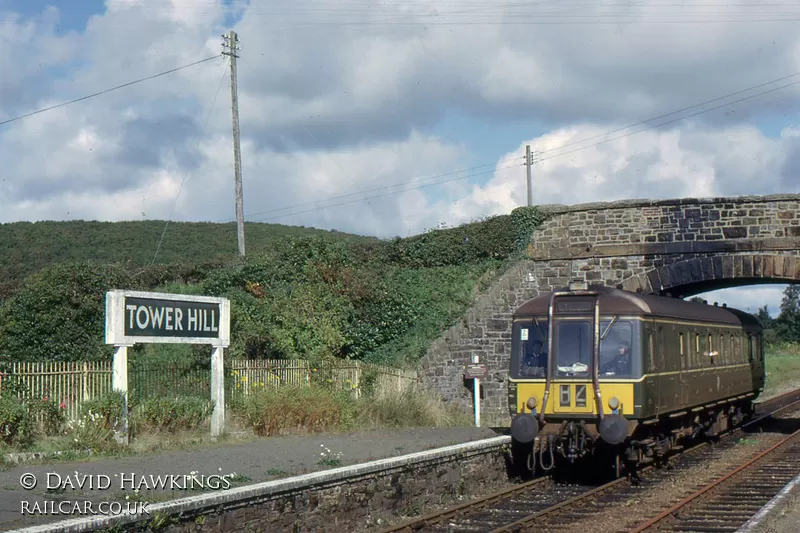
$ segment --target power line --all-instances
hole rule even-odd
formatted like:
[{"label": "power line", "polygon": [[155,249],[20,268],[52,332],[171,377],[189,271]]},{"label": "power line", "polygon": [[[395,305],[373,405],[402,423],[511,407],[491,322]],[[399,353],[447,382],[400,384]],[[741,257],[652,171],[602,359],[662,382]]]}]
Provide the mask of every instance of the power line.
[{"label": "power line", "polygon": [[[172,218],[178,202],[179,197],[189,172],[187,170],[182,179],[170,212],[159,240],[151,264],[154,264],[163,242],[167,229]],[[203,134],[206,129],[217,98],[219,94],[224,79],[227,72],[227,64],[222,72],[218,85],[207,114],[201,130]],[[198,138],[196,145],[195,150],[199,149],[200,144],[203,139],[202,133]]]},{"label": "power line", "polygon": [[490,174],[496,171],[507,170],[518,167],[516,164],[499,167],[492,170],[454,178],[438,182],[385,193],[364,198],[361,198],[324,206],[318,209],[316,208],[298,212],[289,213],[263,219],[255,219],[254,222],[263,222],[287,217],[297,215],[315,212],[325,209],[335,207],[361,202],[392,195],[402,192],[411,191],[444,184],[482,175]]},{"label": "power line", "polygon": [[220,57],[219,54],[201,60],[139,79],[91,94],[66,102],[61,103],[11,118],[6,120],[0,121],[0,126],[17,121],[42,113],[96,97],[119,89],[173,73]]},{"label": "power line", "polygon": [[[534,160],[537,162],[544,161],[590,148],[693,117],[796,85],[800,84],[800,80],[753,94],[742,98],[670,120],[582,147]],[[536,155],[554,151],[602,137],[696,108],[769,85],[795,77],[800,76],[798,72],[715,98],[668,113],[664,114],[598,135],[565,144],[556,148],[538,151]],[[261,222],[285,217],[313,212],[320,210],[392,195],[466,179],[491,173],[493,170],[472,174],[420,186],[407,188],[365,198],[360,198],[344,202],[323,206],[319,208],[286,214],[268,218],[253,220]],[[326,201],[349,197],[374,191],[394,187],[388,186],[330,198]],[[308,203],[265,211],[257,214],[265,214],[288,210],[319,202],[306,202]],[[442,177],[465,171],[462,170],[422,179],[427,180]],[[498,165],[498,163],[477,166],[467,170],[477,169]],[[496,168],[500,170],[513,167],[508,166]],[[404,184],[415,183],[415,179]],[[507,161],[513,161],[519,158],[512,158]]]},{"label": "power line", "polygon": [[[615,133],[677,114],[735,96],[785,80],[800,76],[800,71],[792,74],[778,78],[753,86],[690,106],[654,117],[610,131],[590,137],[568,143],[555,148],[537,151],[537,155],[563,149],[574,145],[579,144]],[[724,104],[721,106],[730,105],[739,102],[740,100]],[[791,84],[774,89],[776,90],[787,87],[794,84]],[[759,93],[752,96],[754,97],[766,93]],[[712,111],[716,107],[702,112]],[[682,118],[688,118],[696,115],[692,115]]]},{"label": "power line", "polygon": [[[354,196],[378,191],[391,189],[397,187],[423,182],[464,172],[481,169],[489,167],[496,167],[499,163],[496,161],[491,163],[430,176],[417,178],[380,187],[362,190],[347,194],[326,198],[323,202],[347,198]],[[316,201],[306,202],[285,207],[272,209],[253,213],[248,213],[247,216],[249,217],[279,212],[315,204],[321,201]],[[232,220],[227,218],[219,220],[219,222]],[[510,160],[523,159],[522,157],[515,157]],[[472,175],[459,178],[464,180]],[[482,175],[488,172],[484,172],[476,175]],[[433,185],[439,184],[435,182]],[[448,183],[446,181],[441,183]]]},{"label": "power line", "polygon": [[636,134],[690,118],[754,98],[796,85],[800,84],[800,80],[768,90],[764,91],[730,102],[718,105],[708,109],[699,111],[686,116],[680,117],[644,128],[586,146],[577,148],[569,151],[538,159],[537,162],[546,160],[570,154],[582,150],[617,140]]}]

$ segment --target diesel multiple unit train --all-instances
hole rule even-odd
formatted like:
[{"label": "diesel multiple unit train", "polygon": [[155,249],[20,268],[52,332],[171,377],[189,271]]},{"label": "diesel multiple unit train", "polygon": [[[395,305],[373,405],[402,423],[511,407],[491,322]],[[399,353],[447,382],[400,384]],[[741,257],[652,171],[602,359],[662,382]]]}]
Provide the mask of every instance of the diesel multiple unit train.
[{"label": "diesel multiple unit train", "polygon": [[752,416],[753,402],[764,388],[765,376],[761,326],[754,316],[738,310],[676,299],[572,282],[568,288],[541,295],[523,304],[514,314],[509,394],[512,442],[527,452],[528,467],[549,470],[560,463],[573,463],[599,454],[613,459],[618,474],[624,469],[658,461],[672,450],[680,449],[684,437],[714,436]]}]

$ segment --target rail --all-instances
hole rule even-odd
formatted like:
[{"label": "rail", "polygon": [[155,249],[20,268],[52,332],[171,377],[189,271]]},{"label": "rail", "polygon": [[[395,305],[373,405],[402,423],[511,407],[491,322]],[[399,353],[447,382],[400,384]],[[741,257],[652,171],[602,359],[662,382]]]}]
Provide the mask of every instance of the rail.
[{"label": "rail", "polygon": [[[451,527],[444,522],[456,519],[462,525],[475,531],[490,531],[494,533],[518,533],[522,531],[538,531],[542,523],[550,520],[562,513],[614,491],[629,482],[627,478],[620,478],[598,487],[557,485],[549,475],[440,511],[431,513],[413,520],[384,529],[379,533],[406,533],[437,530],[448,531]],[[794,390],[758,404],[759,411],[764,408],[767,412],[744,424],[726,431],[723,435],[729,437],[778,413],[794,407],[800,407],[800,390]],[[709,447],[709,442],[703,442],[666,459],[670,463]],[[656,470],[656,465],[650,465],[639,471],[640,476]],[[548,492],[534,489],[553,489]]]}]

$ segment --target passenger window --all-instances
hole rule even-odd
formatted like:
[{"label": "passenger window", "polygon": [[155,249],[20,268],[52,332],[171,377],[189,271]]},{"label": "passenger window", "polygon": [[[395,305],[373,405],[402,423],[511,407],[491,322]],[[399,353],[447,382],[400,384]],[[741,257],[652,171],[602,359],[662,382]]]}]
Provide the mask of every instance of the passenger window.
[{"label": "passenger window", "polygon": [[655,355],[654,340],[652,331],[648,331],[648,337],[649,365],[650,371],[656,371],[655,362]]}]

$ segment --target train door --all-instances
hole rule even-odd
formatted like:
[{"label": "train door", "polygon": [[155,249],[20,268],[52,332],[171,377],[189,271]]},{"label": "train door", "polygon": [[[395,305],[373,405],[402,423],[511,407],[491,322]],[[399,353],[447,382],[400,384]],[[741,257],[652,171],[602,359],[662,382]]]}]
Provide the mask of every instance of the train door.
[{"label": "train door", "polygon": [[687,372],[689,365],[689,352],[688,337],[685,332],[679,332],[679,342],[680,364],[679,378],[680,398],[680,406],[685,408],[689,403],[689,375]]},{"label": "train door", "polygon": [[658,408],[660,413],[672,407],[677,398],[675,398],[676,385],[675,380],[676,376],[667,365],[665,350],[665,344],[664,327],[661,323],[656,326],[656,336],[657,368],[659,373],[662,374],[658,382]]},{"label": "train door", "polygon": [[645,328],[645,339],[643,363],[643,367],[645,371],[644,390],[644,403],[643,408],[646,413],[658,413],[658,409],[656,403],[656,398],[658,398],[658,385],[656,358],[656,348],[654,326],[654,322],[650,321]]}]

